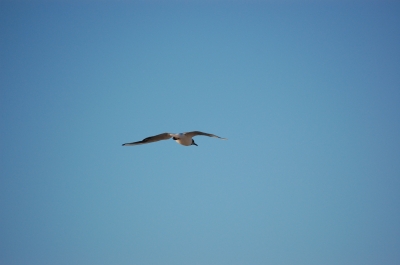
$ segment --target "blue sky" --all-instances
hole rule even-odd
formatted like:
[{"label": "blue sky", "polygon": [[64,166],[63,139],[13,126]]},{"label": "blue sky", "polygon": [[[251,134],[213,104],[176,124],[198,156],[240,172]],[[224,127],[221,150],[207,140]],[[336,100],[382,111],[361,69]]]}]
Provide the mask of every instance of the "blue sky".
[{"label": "blue sky", "polygon": [[[4,1],[0,3],[0,86],[0,264],[7,264],[353,264],[400,264],[400,222],[400,5],[394,1],[320,1],[281,2],[275,1],[174,1],[169,3],[137,1],[58,2]],[[121,147],[122,143],[140,140],[148,136],[165,132],[184,132],[193,130],[209,132],[230,139],[226,141],[205,137],[196,137],[197,146],[183,147],[171,140],[134,147]]]}]

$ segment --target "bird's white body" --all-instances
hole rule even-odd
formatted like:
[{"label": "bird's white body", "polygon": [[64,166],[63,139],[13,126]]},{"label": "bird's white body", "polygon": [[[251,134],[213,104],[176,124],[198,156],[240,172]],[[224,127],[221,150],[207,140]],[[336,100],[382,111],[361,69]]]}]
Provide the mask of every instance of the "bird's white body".
[{"label": "bird's white body", "polygon": [[190,136],[186,136],[185,134],[181,133],[177,134],[171,134],[174,140],[178,143],[185,146],[189,146],[192,145],[192,137]]},{"label": "bird's white body", "polygon": [[211,137],[218,138],[224,140],[226,140],[226,138],[222,138],[218,136],[211,134],[198,131],[191,131],[193,132],[177,133],[179,134],[169,133],[164,133],[157,135],[148,137],[140,141],[130,143],[126,143],[122,145],[125,146],[131,146],[145,144],[163,140],[166,140],[172,138],[178,143],[184,146],[186,146],[197,145],[192,138],[195,136],[201,135]]}]

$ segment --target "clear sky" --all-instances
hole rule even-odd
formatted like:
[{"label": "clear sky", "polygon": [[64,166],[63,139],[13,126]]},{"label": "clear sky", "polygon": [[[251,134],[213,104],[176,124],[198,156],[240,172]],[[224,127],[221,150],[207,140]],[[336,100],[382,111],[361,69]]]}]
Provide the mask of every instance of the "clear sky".
[{"label": "clear sky", "polygon": [[[183,265],[300,264],[399,265],[400,261],[400,6],[398,1],[236,1],[173,1],[168,4],[157,1],[53,1],[20,1],[0,2],[0,265],[104,264]],[[141,140],[148,136],[166,132],[182,132],[199,130],[227,137],[228,141],[199,136],[195,140],[199,146],[183,147],[172,140],[132,147],[121,147],[122,143]]]}]

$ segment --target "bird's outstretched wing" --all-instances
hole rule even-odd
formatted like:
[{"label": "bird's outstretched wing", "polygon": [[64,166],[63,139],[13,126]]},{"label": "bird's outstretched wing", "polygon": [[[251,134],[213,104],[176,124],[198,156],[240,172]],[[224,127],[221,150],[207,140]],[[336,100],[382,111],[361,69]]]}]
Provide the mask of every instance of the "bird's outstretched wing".
[{"label": "bird's outstretched wing", "polygon": [[199,131],[192,131],[190,132],[185,132],[184,134],[190,137],[192,137],[200,135],[211,137],[218,138],[224,140],[226,140],[226,138],[223,138],[213,134],[206,133]]},{"label": "bird's outstretched wing", "polygon": [[157,135],[148,137],[140,141],[129,143],[122,144],[122,146],[131,146],[145,144],[159,141],[164,140],[170,139],[172,136],[169,134],[171,133],[162,133]]}]

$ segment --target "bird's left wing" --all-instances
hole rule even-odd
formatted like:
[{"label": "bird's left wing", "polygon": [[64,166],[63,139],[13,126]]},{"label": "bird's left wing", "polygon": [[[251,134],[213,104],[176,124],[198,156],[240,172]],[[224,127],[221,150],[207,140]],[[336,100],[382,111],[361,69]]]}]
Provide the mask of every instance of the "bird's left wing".
[{"label": "bird's left wing", "polygon": [[122,146],[131,146],[145,144],[154,142],[164,140],[170,139],[172,136],[169,134],[171,133],[164,133],[157,135],[148,137],[144,139],[141,141],[134,142],[128,143],[123,144]]}]

